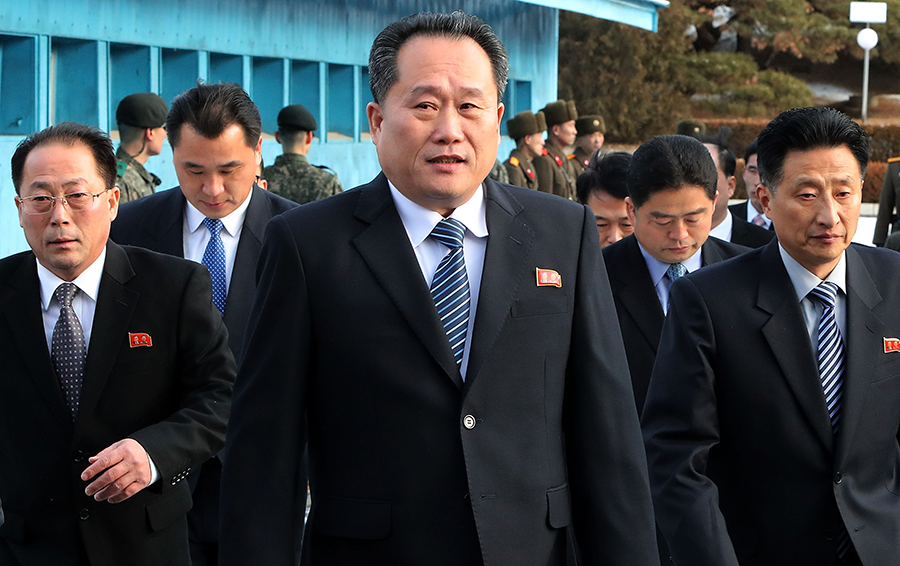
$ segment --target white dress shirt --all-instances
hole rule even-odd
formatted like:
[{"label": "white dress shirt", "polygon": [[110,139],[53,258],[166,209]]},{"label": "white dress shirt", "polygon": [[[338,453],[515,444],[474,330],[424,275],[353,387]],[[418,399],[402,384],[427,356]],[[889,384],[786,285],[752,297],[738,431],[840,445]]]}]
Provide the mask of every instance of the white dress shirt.
[{"label": "white dress shirt", "polygon": [[[89,345],[94,315],[96,311],[97,298],[106,258],[106,247],[95,261],[76,278],[72,282],[80,289],[73,298],[72,307],[82,327],[85,339],[86,350],[89,351]],[[37,269],[40,286],[44,328],[48,350],[51,351],[52,335],[61,310],[61,305],[52,298],[57,287],[65,282],[38,262]],[[148,454],[148,459],[151,471],[150,485],[159,480],[158,469]]]},{"label": "white dress shirt", "polygon": [[[720,224],[710,229],[709,235],[724,241],[731,242],[732,240],[733,222],[734,220],[731,212],[726,209],[726,216]],[[752,204],[747,206],[752,208]]]},{"label": "white dress shirt", "polygon": [[[666,315],[669,299],[669,290],[673,282],[666,277],[666,273],[670,265],[655,258],[651,255],[638,243],[639,248],[647,266],[661,306]],[[702,246],[693,255],[681,263],[686,268],[688,273],[695,271],[702,266]]]},{"label": "white dress shirt", "polygon": [[[462,361],[459,368],[464,381],[469,357],[482,275],[488,235],[486,220],[484,197],[482,185],[468,201],[454,210],[450,216],[467,226],[464,236],[463,251],[469,284],[470,298],[470,306],[467,332]],[[448,252],[448,248],[429,236],[434,228],[444,217],[439,213],[416,204],[399,192],[393,184],[389,182],[391,195],[416,256],[426,284],[430,288],[435,273],[440,262]]]},{"label": "white dress shirt", "polygon": [[[184,258],[201,264],[205,250],[210,238],[210,231],[202,224],[205,216],[188,201],[186,203],[183,225],[183,246]],[[225,255],[226,285],[226,298],[229,289],[235,261],[236,253],[248,206],[252,197],[253,191],[251,190],[244,202],[228,215],[221,219],[223,226],[220,235],[224,248]]]},{"label": "white dress shirt", "polygon": [[[821,315],[824,307],[818,299],[811,299],[806,295],[823,281],[813,274],[791,257],[779,243],[779,249],[781,257],[800,303],[813,351],[815,354],[818,346],[818,327]],[[835,283],[841,292],[837,293],[835,303],[835,317],[846,349],[846,296],[847,292],[846,283],[846,252],[844,251],[838,263],[825,280]]]}]

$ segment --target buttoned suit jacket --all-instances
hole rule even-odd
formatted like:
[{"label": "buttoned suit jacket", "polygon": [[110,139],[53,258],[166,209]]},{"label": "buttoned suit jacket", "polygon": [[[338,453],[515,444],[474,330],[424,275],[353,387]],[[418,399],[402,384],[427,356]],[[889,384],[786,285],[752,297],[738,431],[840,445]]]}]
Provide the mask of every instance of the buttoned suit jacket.
[{"label": "buttoned suit jacket", "polygon": [[[241,363],[246,325],[256,290],[256,268],[267,223],[274,216],[299,205],[265,190],[254,184],[237,249],[224,312],[224,320],[229,336],[229,343],[238,364]],[[178,257],[184,257],[183,234],[184,213],[186,200],[179,186],[122,205],[111,229],[111,238],[118,243],[136,246]]]},{"label": "buttoned suit jacket", "polygon": [[[222,488],[222,566],[262,563],[277,566],[293,564],[292,532],[301,527],[303,514],[297,507],[299,458],[308,421],[312,505],[303,540],[303,564],[372,564],[487,565],[565,564],[566,528],[573,524],[586,564],[655,564],[654,525],[645,495],[643,455],[634,449],[634,411],[623,350],[601,259],[593,217],[588,208],[535,191],[484,180],[486,219],[489,232],[466,379],[463,383],[429,291],[382,173],[371,183],[274,218],[269,226],[260,263],[259,294],[250,320],[252,328],[229,428]],[[562,286],[539,286],[536,269],[556,270]],[[265,486],[247,487],[265,468]]]},{"label": "buttoned suit jacket", "polygon": [[745,217],[741,217],[737,216],[732,213],[732,228],[731,243],[741,245],[750,248],[758,248],[764,246],[775,237],[775,232],[753,224],[745,220]]},{"label": "buttoned suit jacket", "polygon": [[782,261],[776,241],[765,247],[676,281],[642,420],[652,479],[657,520],[670,543],[675,564],[730,566],[818,566],[835,564],[840,526],[843,521],[864,566],[900,564],[900,384],[900,352],[888,352],[884,339],[900,337],[900,287],[900,259],[895,252],[853,245],[846,250],[847,270],[845,361],[840,432],[833,434],[814,354],[798,298]]},{"label": "buttoned suit jacket", "polygon": [[[636,238],[633,234],[603,249],[603,254],[615,303],[617,315],[625,346],[636,405],[640,415],[645,400],[665,316]],[[708,266],[750,250],[709,236],[701,249],[702,266]]]},{"label": "buttoned suit jacket", "polygon": [[[95,566],[132,565],[190,565],[185,516],[191,505],[190,489],[184,479],[189,471],[222,447],[235,369],[221,317],[211,303],[211,282],[203,266],[140,249],[121,247],[110,241],[100,284],[77,415],[74,422],[66,405],[46,343],[35,256],[29,251],[0,260],[0,357],[4,366],[0,385],[0,490],[6,521],[0,528],[0,564],[28,566],[91,564]],[[139,441],[159,470],[159,480],[122,503],[97,502],[83,492],[88,483],[79,479],[89,457],[125,437]],[[152,345],[133,347],[129,333],[145,333]]]}]

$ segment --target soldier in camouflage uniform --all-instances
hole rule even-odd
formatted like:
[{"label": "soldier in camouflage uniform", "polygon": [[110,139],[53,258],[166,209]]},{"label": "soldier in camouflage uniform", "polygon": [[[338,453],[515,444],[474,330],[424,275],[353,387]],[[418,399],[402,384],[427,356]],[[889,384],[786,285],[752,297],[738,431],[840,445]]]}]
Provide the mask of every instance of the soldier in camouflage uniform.
[{"label": "soldier in camouflage uniform", "polygon": [[570,101],[559,100],[548,104],[542,109],[548,128],[548,134],[543,154],[534,160],[539,189],[544,192],[549,192],[572,200],[576,200],[576,181],[578,173],[567,152],[574,143],[577,133],[575,126],[575,121],[578,117],[574,102]]},{"label": "soldier in camouflage uniform", "polygon": [[510,184],[532,189],[539,189],[537,177],[532,160],[543,154],[544,144],[542,132],[546,130],[546,123],[542,111],[535,114],[530,111],[524,111],[507,121],[507,134],[516,141],[517,147],[511,153],[509,158],[504,164],[509,174]]},{"label": "soldier in camouflage uniform", "polygon": [[165,124],[168,112],[167,105],[161,97],[153,93],[135,93],[123,98],[117,107],[116,116],[120,140],[120,145],[116,152],[117,164],[117,185],[120,190],[120,204],[153,194],[156,188],[161,182],[157,176],[147,171],[144,166],[150,156],[158,155],[166,138]]},{"label": "soldier in camouflage uniform", "polygon": [[591,157],[595,151],[601,148],[604,142],[605,122],[602,116],[598,115],[586,115],[578,118],[575,122],[577,134],[575,145],[573,163],[579,174],[583,172],[588,166]]},{"label": "soldier in camouflage uniform", "polygon": [[277,116],[278,130],[275,135],[276,141],[282,145],[284,153],[276,158],[274,164],[265,168],[263,176],[267,182],[269,190],[283,197],[298,203],[303,204],[324,198],[341,192],[342,188],[336,174],[325,166],[317,166],[310,164],[306,157],[313,139],[313,133],[317,128],[317,122],[309,111],[300,104],[284,107]]}]

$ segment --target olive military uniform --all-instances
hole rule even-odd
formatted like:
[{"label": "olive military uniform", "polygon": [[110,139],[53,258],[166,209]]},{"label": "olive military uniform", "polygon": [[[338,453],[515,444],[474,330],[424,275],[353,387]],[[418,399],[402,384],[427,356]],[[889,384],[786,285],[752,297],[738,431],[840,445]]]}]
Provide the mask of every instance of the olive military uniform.
[{"label": "olive military uniform", "polygon": [[147,171],[144,166],[120,148],[116,151],[117,165],[117,178],[116,183],[120,190],[120,203],[131,201],[154,193],[156,187],[161,184],[161,180],[154,174]]},{"label": "olive military uniform", "polygon": [[298,203],[303,204],[324,198],[342,192],[342,187],[336,175],[326,167],[311,165],[305,156],[298,154],[284,154],[277,157],[274,164],[265,168],[263,176],[268,183],[268,189],[278,195]]},{"label": "olive military uniform", "polygon": [[538,184],[537,177],[532,160],[528,159],[524,152],[517,150],[513,150],[508,160],[503,163],[509,175],[509,183],[513,185],[536,190],[538,189]]},{"label": "olive military uniform", "polygon": [[571,156],[569,156],[578,174],[582,173],[587,168],[591,155],[581,147],[577,146]]},{"label": "olive military uniform", "polygon": [[561,196],[572,200],[576,200],[576,181],[578,173],[574,165],[563,150],[549,139],[545,144],[544,154],[533,161],[538,180],[538,186],[539,190]]}]

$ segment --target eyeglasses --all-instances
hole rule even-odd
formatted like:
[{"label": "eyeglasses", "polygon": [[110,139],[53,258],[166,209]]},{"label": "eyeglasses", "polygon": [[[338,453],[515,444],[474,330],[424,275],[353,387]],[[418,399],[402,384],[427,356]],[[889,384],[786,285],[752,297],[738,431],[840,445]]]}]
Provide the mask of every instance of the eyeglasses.
[{"label": "eyeglasses", "polygon": [[16,197],[17,202],[21,204],[25,213],[29,215],[40,215],[50,213],[57,199],[68,206],[70,210],[77,211],[82,211],[93,207],[94,200],[110,189],[108,188],[96,194],[88,192],[78,192],[56,197],[47,195],[39,195],[24,197]]}]

